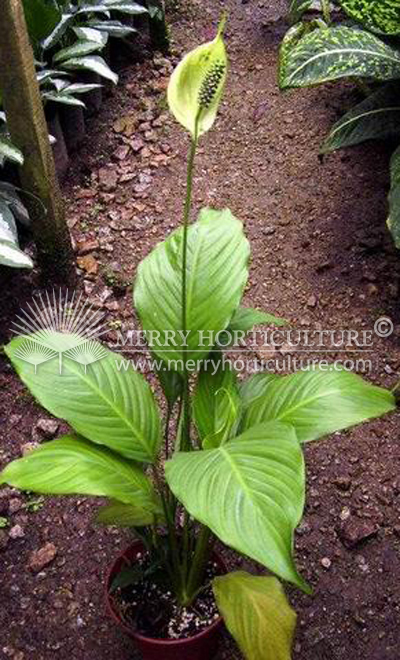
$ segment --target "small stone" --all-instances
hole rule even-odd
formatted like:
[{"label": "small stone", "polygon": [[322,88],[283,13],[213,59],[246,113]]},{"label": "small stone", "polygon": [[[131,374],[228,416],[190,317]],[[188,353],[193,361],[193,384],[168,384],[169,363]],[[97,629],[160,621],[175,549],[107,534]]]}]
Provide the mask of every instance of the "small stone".
[{"label": "small stone", "polygon": [[32,552],[29,558],[27,566],[32,572],[39,573],[44,567],[48,565],[53,561],[57,554],[57,550],[56,546],[52,542],[48,542],[41,548]]},{"label": "small stone", "polygon": [[27,455],[31,452],[39,447],[39,444],[36,442],[30,442],[23,444],[21,447],[21,452],[22,456],[26,456]]},{"label": "small stone", "polygon": [[121,161],[125,160],[129,153],[130,149],[129,145],[122,145],[117,148],[113,154],[113,155],[117,160]]},{"label": "small stone", "polygon": [[34,442],[39,442],[43,439],[53,439],[57,433],[59,428],[59,422],[54,419],[44,418],[40,418],[35,425],[32,434],[32,438]]},{"label": "small stone", "polygon": [[331,560],[327,557],[325,557],[321,559],[321,564],[326,570],[330,569],[332,564]]},{"label": "small stone", "polygon": [[88,240],[82,241],[78,241],[76,247],[76,249],[79,255],[84,255],[89,253],[99,248],[99,241],[96,239],[90,239]]},{"label": "small stone", "polygon": [[308,298],[307,303],[307,307],[314,308],[316,307],[317,303],[317,299],[315,295],[313,294]]},{"label": "small stone", "polygon": [[118,178],[117,173],[115,170],[107,168],[101,168],[98,172],[99,184],[101,189],[105,192],[112,192],[117,188]]},{"label": "small stone", "polygon": [[335,485],[341,490],[344,491],[348,491],[351,485],[351,479],[348,477],[339,477],[334,480]]},{"label": "small stone", "polygon": [[343,543],[347,548],[351,549],[363,542],[371,538],[377,534],[379,529],[377,525],[370,521],[365,521],[357,518],[349,517],[344,523],[339,530],[339,535]]},{"label": "small stone", "polygon": [[276,229],[273,225],[267,225],[262,228],[262,233],[267,236],[271,235],[275,233]]},{"label": "small stone", "polygon": [[83,270],[89,275],[97,275],[99,267],[97,262],[93,255],[88,255],[77,258],[77,263],[79,267]]},{"label": "small stone", "polygon": [[0,529],[0,552],[6,548],[9,540],[9,537],[7,533],[4,529]]},{"label": "small stone", "polygon": [[17,524],[12,527],[9,532],[9,536],[10,538],[15,540],[16,539],[23,538],[25,535],[23,528],[19,525]]},{"label": "small stone", "polygon": [[9,502],[9,514],[13,514],[19,511],[23,506],[23,502],[18,498],[12,498]]},{"label": "small stone", "polygon": [[138,153],[146,145],[141,137],[135,137],[130,143],[132,150],[134,153]]}]

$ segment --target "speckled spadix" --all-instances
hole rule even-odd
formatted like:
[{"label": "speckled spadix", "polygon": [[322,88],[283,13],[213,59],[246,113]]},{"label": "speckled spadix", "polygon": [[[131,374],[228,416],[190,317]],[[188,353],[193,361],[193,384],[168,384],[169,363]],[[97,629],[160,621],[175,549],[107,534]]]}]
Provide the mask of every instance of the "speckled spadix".
[{"label": "speckled spadix", "polygon": [[171,111],[179,123],[190,132],[193,138],[207,132],[212,126],[216,117],[226,81],[228,60],[222,34],[225,23],[225,18],[220,23],[217,35],[214,40],[201,45],[187,54],[175,69],[171,77],[168,89],[168,102]]}]

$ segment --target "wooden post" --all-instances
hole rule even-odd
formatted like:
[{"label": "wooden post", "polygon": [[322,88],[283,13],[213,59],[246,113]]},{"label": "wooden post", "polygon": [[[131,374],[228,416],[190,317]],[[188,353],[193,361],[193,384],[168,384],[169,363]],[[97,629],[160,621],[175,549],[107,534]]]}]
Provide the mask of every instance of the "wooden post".
[{"label": "wooden post", "polygon": [[37,82],[32,49],[30,44],[21,0],[0,0],[0,88],[2,92],[2,100],[7,119],[7,125],[13,142],[24,154],[24,163],[20,170],[21,186],[40,200],[40,204],[28,195],[25,201],[31,214],[33,231],[38,251],[38,262],[45,276],[50,275],[58,281],[66,283],[74,279],[74,274],[71,242],[56,174],[39,87]]}]

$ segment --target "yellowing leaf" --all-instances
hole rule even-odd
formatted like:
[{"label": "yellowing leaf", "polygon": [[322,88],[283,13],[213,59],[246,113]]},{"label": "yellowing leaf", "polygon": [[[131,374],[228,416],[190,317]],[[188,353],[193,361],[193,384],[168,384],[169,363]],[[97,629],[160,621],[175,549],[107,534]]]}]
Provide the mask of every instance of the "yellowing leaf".
[{"label": "yellowing leaf", "polygon": [[247,660],[290,660],[292,643],[296,622],[296,614],[288,602],[280,582],[275,577],[255,576],[243,571],[238,571],[214,579],[213,588],[218,607],[228,629],[236,641]]}]

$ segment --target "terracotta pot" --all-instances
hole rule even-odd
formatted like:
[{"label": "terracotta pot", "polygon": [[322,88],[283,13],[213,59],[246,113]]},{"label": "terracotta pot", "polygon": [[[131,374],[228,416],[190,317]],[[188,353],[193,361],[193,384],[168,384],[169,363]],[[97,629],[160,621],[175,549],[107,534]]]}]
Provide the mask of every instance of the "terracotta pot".
[{"label": "terracotta pot", "polygon": [[[129,546],[117,559],[111,567],[107,577],[105,593],[107,610],[111,617],[119,626],[136,644],[144,660],[211,660],[217,651],[220,634],[223,627],[223,621],[220,617],[211,625],[201,632],[189,638],[178,640],[153,639],[136,632],[123,621],[115,607],[110,591],[111,584],[116,576],[125,566],[134,563],[139,553],[143,552],[143,544],[139,541]],[[223,573],[227,570],[222,559],[215,553],[212,557]]]}]

